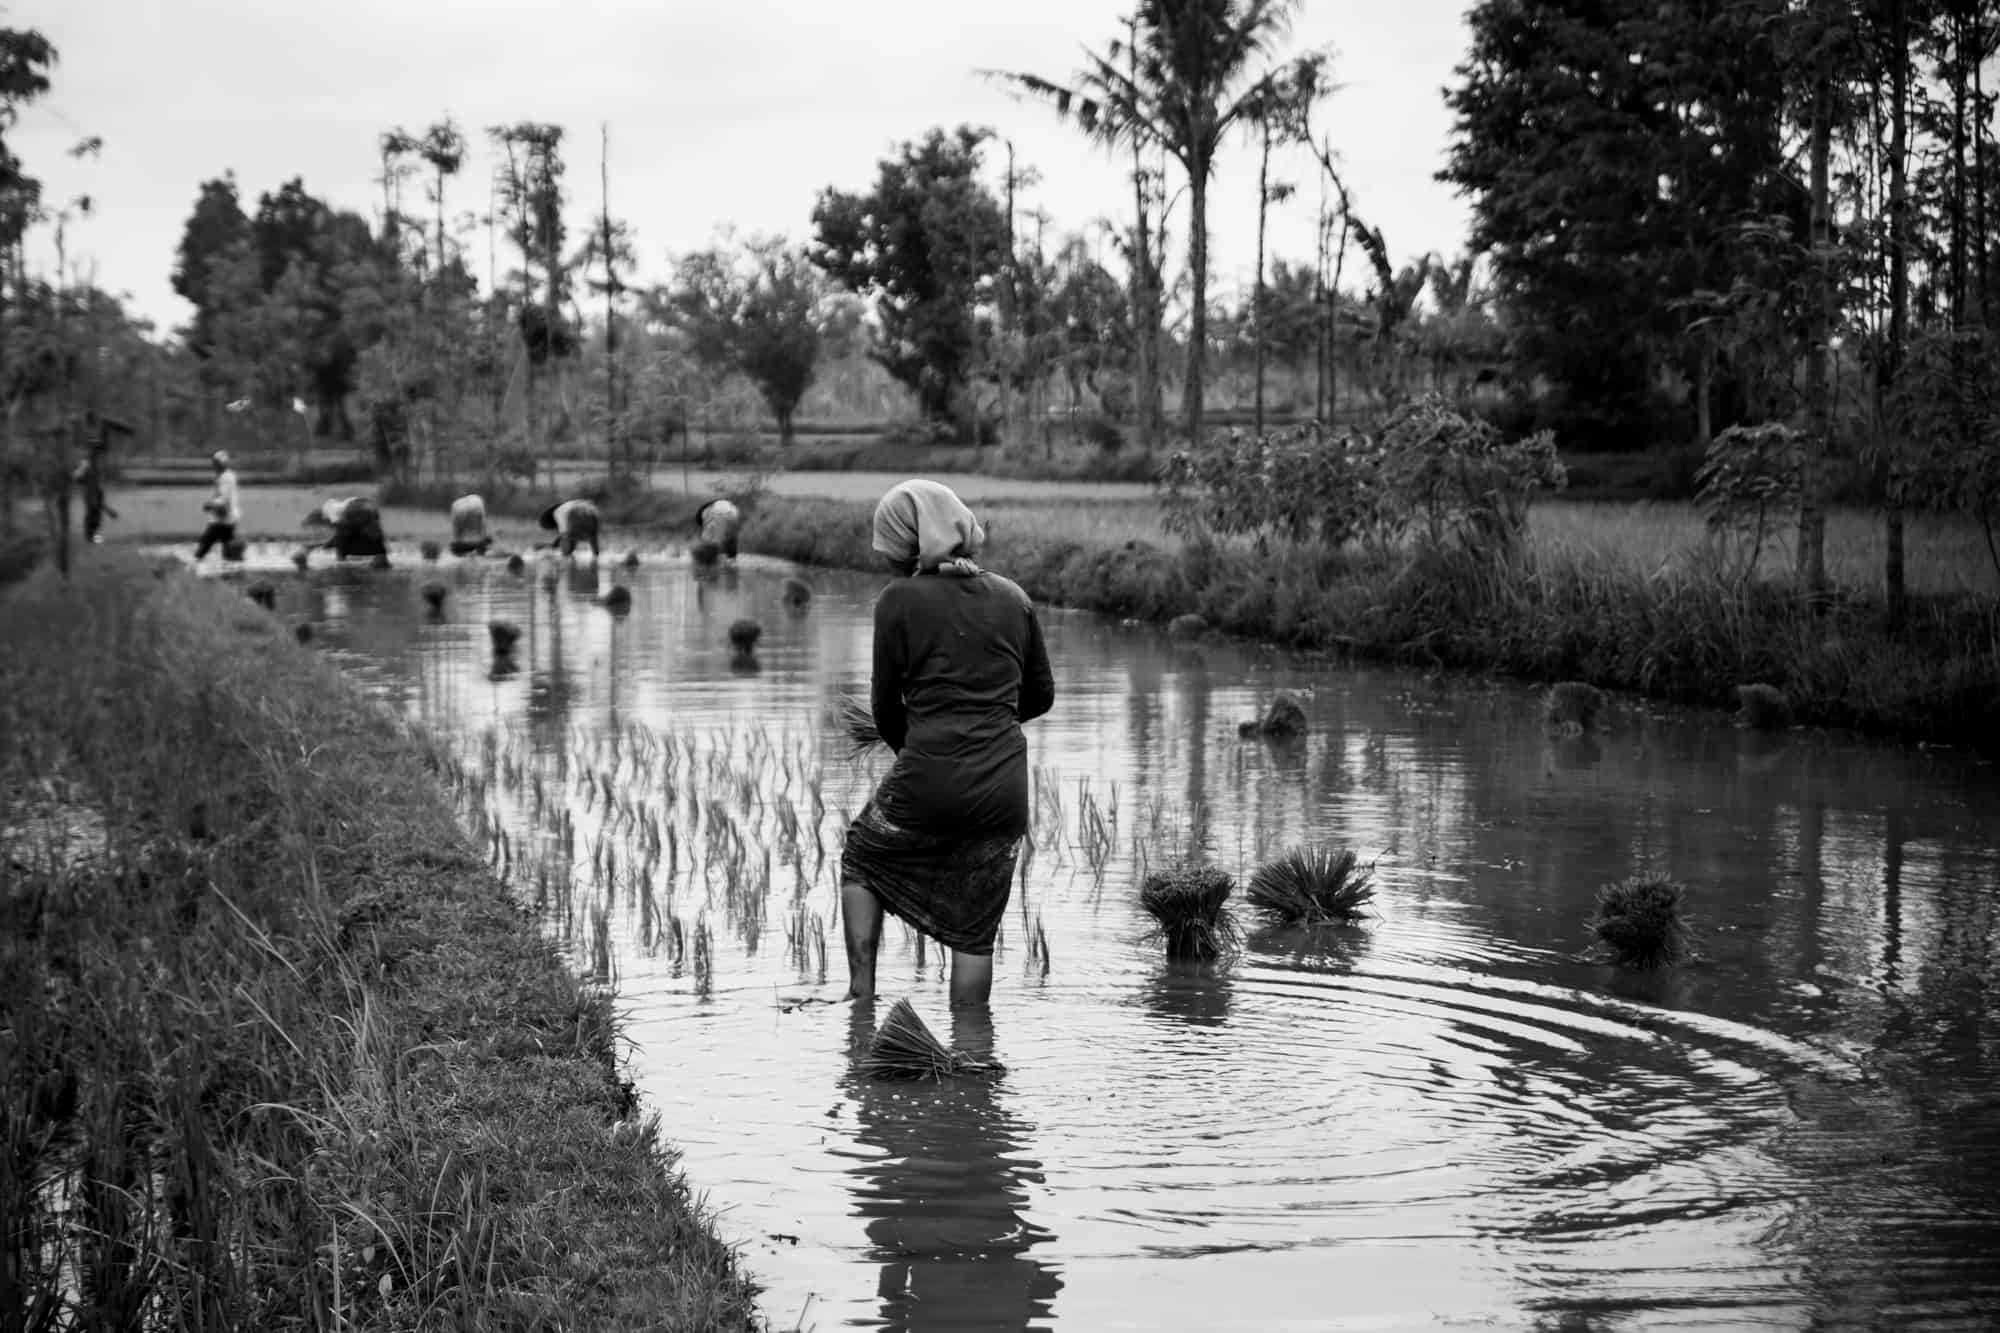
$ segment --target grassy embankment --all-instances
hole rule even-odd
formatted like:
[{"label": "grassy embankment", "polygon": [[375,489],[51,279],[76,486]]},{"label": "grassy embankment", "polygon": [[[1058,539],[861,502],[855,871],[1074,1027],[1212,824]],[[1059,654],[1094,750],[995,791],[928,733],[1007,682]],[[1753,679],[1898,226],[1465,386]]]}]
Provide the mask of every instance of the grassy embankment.
[{"label": "grassy embankment", "polygon": [[[1842,591],[1817,620],[1803,611],[1783,579],[1790,554],[1781,544],[1766,551],[1755,578],[1745,579],[1706,543],[1699,518],[1688,506],[1548,502],[1532,511],[1525,559],[1507,566],[1460,552],[1380,555],[1199,546],[1161,535],[1154,503],[1004,502],[981,507],[992,536],[985,561],[1043,601],[1156,621],[1192,612],[1223,632],[1425,666],[1495,671],[1544,680],[1577,680],[1691,705],[1734,708],[1736,685],[1762,681],[1785,689],[1801,721],[2000,750],[2000,602],[1983,539],[1971,525],[1922,524],[1911,535],[1912,615],[1900,634],[1886,631],[1878,600],[1865,591],[1880,569],[1878,523],[1863,512],[1837,512],[1829,528],[1829,566]],[[873,568],[867,502],[764,495],[742,534],[744,549],[811,564]],[[657,493],[605,502],[611,524],[686,531],[695,501]],[[536,510],[541,499],[517,495],[501,506],[516,514]],[[404,496],[405,503],[443,504],[441,494]]]},{"label": "grassy embankment", "polygon": [[0,1323],[10,1327],[393,1328],[750,1328],[752,1288],[676,1172],[653,1119],[637,1120],[615,1065],[612,998],[573,979],[552,946],[470,850],[436,779],[436,753],[230,588],[171,572],[158,579],[136,555],[110,547],[84,550],[69,584],[44,569],[0,595],[0,974]]}]

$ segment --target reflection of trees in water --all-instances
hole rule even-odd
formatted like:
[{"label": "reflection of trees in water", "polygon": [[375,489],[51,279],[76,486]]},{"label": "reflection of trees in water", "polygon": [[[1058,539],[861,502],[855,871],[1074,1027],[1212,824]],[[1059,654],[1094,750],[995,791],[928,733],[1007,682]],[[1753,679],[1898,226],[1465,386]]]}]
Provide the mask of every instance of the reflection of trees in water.
[{"label": "reflection of trees in water", "polygon": [[[1003,1078],[959,1078],[936,1082],[883,1082],[855,1072],[846,1080],[861,1143],[882,1155],[860,1163],[853,1172],[854,1212],[865,1220],[869,1262],[878,1263],[882,1327],[902,1333],[952,1329],[1021,1330],[1048,1326],[1061,1281],[1055,1269],[1030,1256],[1032,1249],[1055,1238],[1028,1219],[1028,1186],[1043,1181],[1040,1163],[1020,1156],[1030,1131],[1010,1110]],[[994,1050],[989,1016],[977,1011],[954,1013],[950,1045],[984,1057]],[[852,1022],[853,1055],[865,1051],[876,1015],[873,1006],[856,1005]]]},{"label": "reflection of trees in water", "polygon": [[531,733],[541,745],[562,745],[579,691],[567,664],[567,649],[560,606],[554,604],[555,589],[551,584],[549,606],[539,615],[531,608],[531,629],[546,616],[546,652],[536,655],[541,665],[531,669],[525,707]]}]

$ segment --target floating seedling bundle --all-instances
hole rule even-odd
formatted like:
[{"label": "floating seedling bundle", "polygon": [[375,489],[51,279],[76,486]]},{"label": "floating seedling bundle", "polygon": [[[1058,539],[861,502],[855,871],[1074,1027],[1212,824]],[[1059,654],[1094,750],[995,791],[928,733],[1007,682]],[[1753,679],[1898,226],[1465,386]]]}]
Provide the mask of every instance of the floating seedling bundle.
[{"label": "floating seedling bundle", "polygon": [[1329,922],[1347,922],[1359,917],[1374,896],[1373,865],[1362,865],[1353,849],[1297,848],[1258,868],[1246,889],[1245,900],[1272,920],[1290,925],[1311,925]]},{"label": "floating seedling bundle", "polygon": [[1636,875],[1599,889],[1596,915],[1590,926],[1597,940],[1608,948],[1615,963],[1622,967],[1649,970],[1678,963],[1687,953],[1691,936],[1681,911],[1685,890],[1681,885],[1661,874]]},{"label": "floating seedling bundle", "polygon": [[1157,924],[1157,935],[1164,940],[1169,958],[1212,959],[1234,945],[1239,935],[1236,923],[1226,910],[1226,902],[1235,887],[1234,878],[1211,865],[1179,864],[1148,874],[1140,885],[1140,904]]},{"label": "floating seedling bundle", "polygon": [[1579,733],[1592,731],[1606,698],[1600,689],[1583,682],[1567,681],[1557,683],[1550,688],[1544,700],[1544,721],[1551,728],[1562,732]]},{"label": "floating seedling bundle", "polygon": [[884,1018],[860,1064],[865,1073],[879,1079],[936,1079],[967,1074],[994,1075],[1005,1071],[998,1061],[981,1060],[948,1047],[927,1028],[907,999],[899,999]]}]

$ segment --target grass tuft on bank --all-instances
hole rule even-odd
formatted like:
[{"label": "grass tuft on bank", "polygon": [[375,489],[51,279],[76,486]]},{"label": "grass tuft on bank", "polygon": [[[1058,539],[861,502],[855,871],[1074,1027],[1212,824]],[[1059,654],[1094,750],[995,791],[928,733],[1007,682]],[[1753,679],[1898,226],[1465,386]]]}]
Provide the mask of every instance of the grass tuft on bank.
[{"label": "grass tuft on bank", "polygon": [[0,599],[0,974],[0,1309],[57,1312],[55,1326],[716,1329],[754,1328],[753,1288],[676,1171],[655,1119],[638,1120],[615,1061],[612,997],[571,977],[552,945],[469,850],[437,781],[435,752],[231,588],[173,572],[160,579],[134,554],[89,547],[68,583],[42,568]]}]

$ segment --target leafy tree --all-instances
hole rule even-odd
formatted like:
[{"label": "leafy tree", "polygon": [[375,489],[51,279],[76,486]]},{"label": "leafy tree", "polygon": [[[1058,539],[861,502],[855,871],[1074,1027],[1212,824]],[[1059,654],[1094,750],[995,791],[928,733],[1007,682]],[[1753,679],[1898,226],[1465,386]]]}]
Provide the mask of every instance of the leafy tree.
[{"label": "leafy tree", "polygon": [[1287,76],[1309,90],[1317,86],[1322,55],[1308,55],[1287,72],[1265,66],[1273,47],[1287,32],[1300,0],[1139,0],[1129,44],[1086,53],[1086,67],[1068,84],[1027,73],[988,71],[1042,101],[1104,145],[1155,144],[1174,158],[1187,174],[1190,206],[1189,265],[1192,286],[1184,410],[1190,439],[1199,439],[1203,420],[1208,268],[1207,193],[1217,156],[1226,138],[1271,104],[1274,81]]},{"label": "leafy tree", "polygon": [[665,307],[701,362],[741,373],[755,385],[779,426],[781,446],[793,443],[796,408],[812,384],[821,347],[819,275],[810,256],[776,238],[764,238],[740,246],[724,245],[681,258],[676,283],[664,296]]},{"label": "leafy tree", "polygon": [[217,299],[210,285],[213,264],[238,248],[249,245],[250,222],[241,205],[233,172],[203,183],[193,211],[185,225],[171,281],[174,291],[196,308],[195,318],[185,338],[194,355],[207,361],[213,349],[218,312]]},{"label": "leafy tree", "polygon": [[991,295],[991,282],[1001,270],[1006,248],[1006,221],[999,202],[978,178],[981,145],[991,137],[987,130],[961,127],[954,132],[933,129],[921,143],[905,143],[896,157],[881,160],[875,187],[865,195],[825,189],[815,206],[812,262],[838,284],[873,299],[882,334],[873,355],[890,374],[914,393],[926,419],[972,430],[974,414],[967,393],[975,351],[977,307]]},{"label": "leafy tree", "polygon": [[1574,429],[1615,447],[1645,440],[1655,373],[1665,364],[1684,368],[1705,396],[1713,360],[1700,349],[1689,302],[1731,290],[1739,270],[1737,238],[1744,219],[1788,216],[1804,239],[1804,199],[1782,155],[1788,67],[1780,56],[1787,17],[1785,0],[1611,0],[1481,0],[1469,14],[1473,44],[1446,99],[1456,117],[1456,136],[1442,177],[1472,196],[1473,248],[1490,253],[1516,332],[1515,350],[1527,372],[1547,376],[1572,408]]}]

